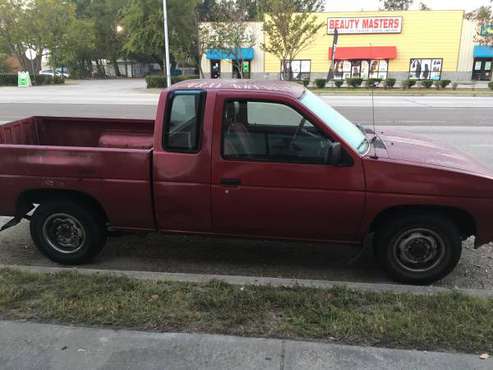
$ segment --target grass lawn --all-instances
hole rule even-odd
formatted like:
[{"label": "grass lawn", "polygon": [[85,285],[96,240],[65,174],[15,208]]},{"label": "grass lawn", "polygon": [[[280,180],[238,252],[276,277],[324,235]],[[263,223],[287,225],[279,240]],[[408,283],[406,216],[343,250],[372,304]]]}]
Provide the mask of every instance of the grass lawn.
[{"label": "grass lawn", "polygon": [[[415,87],[406,90],[399,88],[388,89],[380,88],[374,89],[374,96],[397,96],[401,95],[406,96],[473,96],[471,97],[480,96],[493,96],[493,90],[489,89],[477,89],[459,88],[455,90],[450,88],[438,90],[434,88],[426,89],[424,88]],[[331,87],[321,89],[313,87],[309,89],[316,94],[337,95],[363,95],[367,96],[370,94],[370,90],[366,88],[351,88],[343,87],[339,88]]]},{"label": "grass lawn", "polygon": [[306,288],[244,287],[230,285],[220,282],[201,284],[145,281],[107,275],[88,276],[72,272],[53,274],[28,273],[5,269],[0,271],[0,319],[21,319],[82,325],[164,331],[196,332],[250,336],[315,339],[344,343],[414,349],[471,352],[493,352],[493,300],[469,297],[455,293],[434,295],[419,295],[362,292],[339,288],[327,290]]}]

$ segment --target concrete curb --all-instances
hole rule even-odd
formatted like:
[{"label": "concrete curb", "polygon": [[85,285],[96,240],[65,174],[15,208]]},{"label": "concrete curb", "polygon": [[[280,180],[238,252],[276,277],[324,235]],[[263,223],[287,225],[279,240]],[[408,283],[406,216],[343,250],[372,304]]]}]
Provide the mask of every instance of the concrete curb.
[{"label": "concrete curb", "polygon": [[324,289],[328,289],[336,287],[343,287],[355,290],[359,290],[382,293],[386,292],[391,293],[409,293],[419,295],[429,295],[443,293],[450,293],[455,292],[474,297],[485,298],[493,298],[493,290],[450,288],[430,286],[419,286],[379,283],[369,283],[300,279],[224,275],[206,274],[172,273],[138,271],[108,270],[76,268],[35,266],[15,265],[8,265],[0,264],[0,269],[6,268],[25,272],[44,273],[75,272],[86,275],[103,274],[120,277],[127,277],[142,280],[164,281],[198,283],[207,283],[211,281],[222,281],[234,285],[247,285],[262,286],[285,287],[303,287]]}]

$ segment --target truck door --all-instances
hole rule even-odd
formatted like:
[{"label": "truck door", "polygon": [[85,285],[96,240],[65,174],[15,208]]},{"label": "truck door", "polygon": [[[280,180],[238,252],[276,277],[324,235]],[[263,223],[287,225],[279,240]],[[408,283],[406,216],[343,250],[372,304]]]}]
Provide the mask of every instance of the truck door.
[{"label": "truck door", "polygon": [[214,126],[215,141],[213,145],[212,200],[213,232],[261,237],[278,237],[298,239],[357,241],[365,200],[363,171],[360,157],[345,148],[348,164],[340,167],[326,164],[324,147],[335,140],[319,120],[294,99],[274,98],[259,93],[245,96],[244,92],[235,97],[235,93],[216,94],[216,116]]},{"label": "truck door", "polygon": [[174,90],[161,98],[156,121],[156,129],[153,166],[155,212],[159,229],[165,231],[192,232],[211,232],[210,182],[211,172],[211,144],[212,120],[205,117],[212,117],[214,107],[209,102],[204,91],[198,90]]}]

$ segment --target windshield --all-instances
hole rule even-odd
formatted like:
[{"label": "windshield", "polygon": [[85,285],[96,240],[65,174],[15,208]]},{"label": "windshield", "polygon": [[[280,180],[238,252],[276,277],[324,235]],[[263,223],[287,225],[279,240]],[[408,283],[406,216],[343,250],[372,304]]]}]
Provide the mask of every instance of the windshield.
[{"label": "windshield", "polygon": [[368,150],[370,145],[364,133],[358,127],[343,116],[319,97],[306,89],[304,95],[300,98],[300,102],[322,121],[332,130],[355,150],[361,154],[365,154]]}]

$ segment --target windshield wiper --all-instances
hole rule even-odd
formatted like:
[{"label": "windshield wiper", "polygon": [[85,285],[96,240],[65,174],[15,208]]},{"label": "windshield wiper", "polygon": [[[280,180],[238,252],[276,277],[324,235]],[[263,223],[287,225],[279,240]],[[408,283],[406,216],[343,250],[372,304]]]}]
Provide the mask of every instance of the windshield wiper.
[{"label": "windshield wiper", "polygon": [[365,137],[362,141],[357,148],[357,151],[361,153],[360,149],[365,145],[370,146],[370,141]]}]

